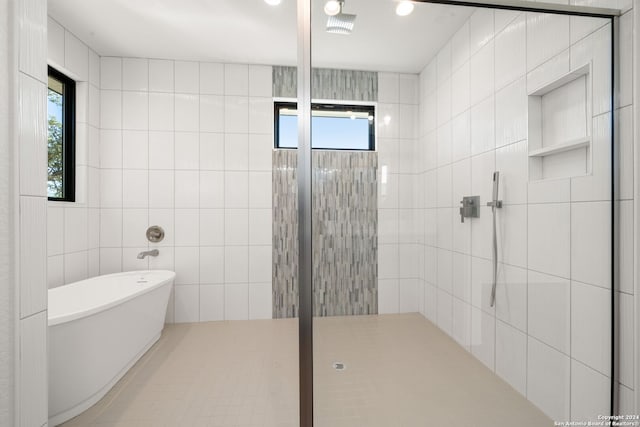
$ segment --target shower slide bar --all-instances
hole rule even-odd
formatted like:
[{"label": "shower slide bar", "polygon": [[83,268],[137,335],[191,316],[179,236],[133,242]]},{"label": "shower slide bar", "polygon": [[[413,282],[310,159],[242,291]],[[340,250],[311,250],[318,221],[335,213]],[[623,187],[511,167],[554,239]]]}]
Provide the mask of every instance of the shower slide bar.
[{"label": "shower slide bar", "polygon": [[492,307],[495,305],[497,280],[498,260],[497,230],[496,218],[497,209],[502,208],[502,201],[498,200],[499,176],[499,171],[494,171],[493,176],[493,188],[492,201],[488,202],[487,205],[492,208],[493,222],[492,258],[493,262],[493,277],[490,306]]}]

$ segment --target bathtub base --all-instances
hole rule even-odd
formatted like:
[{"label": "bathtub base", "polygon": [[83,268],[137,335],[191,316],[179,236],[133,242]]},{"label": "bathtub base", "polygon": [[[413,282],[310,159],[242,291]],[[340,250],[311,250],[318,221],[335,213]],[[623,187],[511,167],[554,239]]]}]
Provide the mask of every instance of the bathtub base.
[{"label": "bathtub base", "polygon": [[142,350],[139,354],[134,357],[129,364],[122,369],[114,378],[101,389],[96,392],[96,393],[74,407],[51,418],[49,418],[48,423],[51,426],[56,426],[65,422],[87,410],[103,398],[111,389],[159,339],[162,333],[158,333]]}]

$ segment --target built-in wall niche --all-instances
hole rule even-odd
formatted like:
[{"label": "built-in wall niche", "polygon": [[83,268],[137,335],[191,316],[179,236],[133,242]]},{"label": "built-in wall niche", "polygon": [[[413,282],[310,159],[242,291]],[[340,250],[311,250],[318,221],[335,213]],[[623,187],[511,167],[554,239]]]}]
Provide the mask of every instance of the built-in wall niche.
[{"label": "built-in wall niche", "polygon": [[528,93],[528,137],[529,159],[529,180],[553,179],[591,174],[591,75],[591,64],[589,63],[575,69]]}]

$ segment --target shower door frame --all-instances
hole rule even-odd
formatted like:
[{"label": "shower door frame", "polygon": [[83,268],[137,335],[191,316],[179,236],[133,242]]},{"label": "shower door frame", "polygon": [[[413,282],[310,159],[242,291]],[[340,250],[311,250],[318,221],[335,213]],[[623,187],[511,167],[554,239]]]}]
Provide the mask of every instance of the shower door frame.
[{"label": "shower door frame", "polygon": [[[299,412],[300,427],[314,427],[313,336],[313,316],[312,195],[311,103],[312,99],[311,86],[312,55],[311,48],[311,0],[297,0],[297,36],[298,46],[297,53],[298,149],[297,184],[298,188],[298,225],[299,247],[298,261],[299,307],[298,317],[299,351]],[[620,11],[615,9],[547,3],[535,3],[519,0],[412,0],[416,3],[425,3],[493,9],[599,18],[609,19],[611,24],[611,91],[610,99],[611,159],[611,273],[611,361],[610,394],[610,415],[617,414],[618,402],[617,358],[619,354],[616,326],[619,320],[615,283],[618,277],[618,262],[615,248],[618,241],[616,234],[618,220],[616,207],[617,169],[615,139],[615,96],[618,53],[616,48]]]}]

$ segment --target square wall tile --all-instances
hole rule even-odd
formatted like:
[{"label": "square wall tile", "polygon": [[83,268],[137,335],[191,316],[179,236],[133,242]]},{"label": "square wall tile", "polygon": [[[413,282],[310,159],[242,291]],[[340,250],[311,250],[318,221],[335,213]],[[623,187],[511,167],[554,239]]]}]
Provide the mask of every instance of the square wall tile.
[{"label": "square wall tile", "polygon": [[471,315],[472,316],[471,329],[471,350],[472,354],[491,370],[495,371],[494,361],[495,347],[495,318],[488,314],[477,308],[473,307]]},{"label": "square wall tile", "polygon": [[76,252],[87,249],[87,243],[88,233],[87,235],[88,226],[87,209],[79,207],[65,207],[64,222],[64,253]]},{"label": "square wall tile", "polygon": [[256,97],[272,97],[272,79],[272,66],[254,65],[249,65],[249,96]]},{"label": "square wall tile", "polygon": [[[47,250],[45,242],[47,231],[47,200],[43,197],[31,197],[21,196],[19,201],[20,209],[19,228],[20,232],[19,236],[20,250],[19,259],[20,273],[19,288],[20,304],[20,317],[23,318],[47,309]],[[85,219],[85,237],[86,235],[86,217]]]},{"label": "square wall tile", "polygon": [[249,209],[225,209],[225,222],[224,239],[225,245],[241,245],[246,246],[249,242]]},{"label": "square wall tile", "polygon": [[200,94],[224,95],[224,65],[217,63],[204,63],[200,62]]},{"label": "square wall tile", "polygon": [[199,246],[199,237],[200,233],[199,226],[199,209],[175,209],[175,246]]},{"label": "square wall tile", "polygon": [[123,184],[122,191],[123,196],[122,201],[122,206],[125,208],[144,208],[148,207],[148,170],[122,170],[122,180]]},{"label": "square wall tile", "polygon": [[74,77],[79,81],[88,81],[89,77],[89,49],[82,41],[69,32],[65,30],[65,68],[71,71],[75,75]]},{"label": "square wall tile", "polygon": [[199,189],[200,174],[196,171],[187,171],[177,170],[175,173],[175,195],[174,199],[176,208],[199,208],[200,187]]},{"label": "square wall tile", "polygon": [[199,62],[181,61],[177,61],[174,63],[175,81],[175,92],[185,94],[199,94]]},{"label": "square wall tile", "polygon": [[151,59],[149,62],[149,92],[165,92],[170,93],[174,92],[174,65],[173,61],[167,60],[159,60]]},{"label": "square wall tile", "polygon": [[272,319],[272,283],[255,283],[249,285],[249,319]]},{"label": "square wall tile", "polygon": [[572,281],[571,286],[571,357],[604,374],[609,374],[611,366],[611,291],[599,287]]},{"label": "square wall tile", "polygon": [[64,285],[64,255],[58,255],[54,256],[49,256],[47,262],[47,286],[49,289],[60,286]]},{"label": "square wall tile", "polygon": [[565,355],[533,338],[529,337],[527,352],[527,398],[553,420],[570,420],[570,396],[571,392],[570,381],[571,374],[570,369],[570,358]]},{"label": "square wall tile", "polygon": [[272,209],[249,209],[249,244],[254,245],[268,245],[272,244],[273,240],[272,226],[273,222],[272,217]]},{"label": "square wall tile", "polygon": [[569,281],[564,279],[529,271],[528,276],[528,331],[529,335],[566,354],[570,353],[570,323],[571,317],[570,294],[571,290]]},{"label": "square wall tile", "polygon": [[500,264],[498,270],[498,274],[496,290],[496,314],[497,318],[510,325],[522,331],[527,331],[527,286],[528,288],[527,270],[509,265]]},{"label": "square wall tile", "polygon": [[471,308],[469,304],[457,298],[453,298],[453,314],[452,337],[464,348],[468,351],[470,350]]},{"label": "square wall tile", "polygon": [[64,207],[54,207],[49,205],[47,208],[47,224],[46,228],[47,236],[47,255],[49,256],[62,254],[64,251]]},{"label": "square wall tile", "polygon": [[224,296],[224,285],[202,285],[200,288],[200,322],[209,321],[219,321],[224,320],[224,305],[225,301]]},{"label": "square wall tile", "polygon": [[200,304],[199,286],[195,285],[184,285],[175,287],[175,302],[174,300],[175,308],[175,323],[185,323],[198,322],[200,318],[199,312]]},{"label": "square wall tile", "polygon": [[243,284],[227,284],[224,286],[225,290],[225,320],[249,320],[249,285],[245,283]]},{"label": "square wall tile", "polygon": [[607,414],[610,409],[610,378],[588,367],[577,361],[571,360],[571,419],[578,421],[591,421],[596,423],[600,421],[603,414]]},{"label": "square wall tile", "polygon": [[46,425],[48,416],[47,411],[48,404],[47,385],[47,371],[48,367],[47,352],[47,312],[43,311],[25,319],[20,320],[20,335],[19,350],[20,358],[18,363],[20,399],[21,403],[19,417],[21,426],[37,426]]},{"label": "square wall tile", "polygon": [[200,133],[200,170],[224,170],[224,134],[220,133]]},{"label": "square wall tile", "polygon": [[388,314],[399,313],[399,287],[397,279],[378,279],[378,314]]},{"label": "square wall tile", "polygon": [[494,93],[494,77],[495,72],[494,55],[494,43],[492,39],[482,47],[477,54],[471,57],[470,64],[470,102],[472,106],[476,105]]},{"label": "square wall tile", "polygon": [[149,170],[149,208],[174,208],[174,172],[167,170]]},{"label": "square wall tile", "polygon": [[148,131],[131,131],[125,130],[123,133],[123,144],[122,151],[123,158],[122,160],[124,169],[148,169],[148,153],[149,149],[148,144]]},{"label": "square wall tile", "polygon": [[224,191],[224,185],[225,173],[218,171],[200,171],[200,208],[222,208],[225,206]]},{"label": "square wall tile", "polygon": [[225,200],[225,207],[230,208],[248,208],[248,172],[230,171],[224,172]]},{"label": "square wall tile", "polygon": [[200,131],[205,132],[224,132],[225,121],[224,120],[225,115],[224,104],[224,97],[220,95],[200,95]]},{"label": "square wall tile", "polygon": [[526,74],[526,54],[527,50],[526,39],[526,17],[523,13],[519,18],[510,22],[495,38],[495,56],[496,70],[495,77],[497,90]]},{"label": "square wall tile", "polygon": [[197,132],[175,132],[175,168],[181,170],[197,170],[199,167],[199,136]]},{"label": "square wall tile", "polygon": [[453,298],[449,293],[442,290],[438,288],[437,297],[437,323],[438,327],[446,333],[451,336],[453,332]]},{"label": "square wall tile", "polygon": [[122,92],[122,101],[123,129],[134,130],[148,130],[149,124],[149,104],[148,93],[144,92]]},{"label": "square wall tile", "polygon": [[267,245],[263,246],[249,246],[249,283],[264,283],[272,281],[273,257],[272,245]]},{"label": "square wall tile", "polygon": [[225,77],[224,81],[225,95],[232,95],[245,96],[249,95],[249,68],[247,65],[237,64],[225,64],[224,69]]},{"label": "square wall tile", "polygon": [[533,270],[565,278],[570,278],[570,236],[571,232],[570,221],[570,204],[553,203],[555,204],[528,205],[528,267]]},{"label": "square wall tile", "polygon": [[416,313],[420,311],[419,284],[418,279],[398,279],[399,287],[399,313]]},{"label": "square wall tile", "polygon": [[248,112],[249,111],[249,133],[268,134],[273,132],[274,121],[273,117],[274,113],[273,102],[273,98],[251,97],[249,100]]},{"label": "square wall tile", "polygon": [[199,282],[199,247],[175,247],[175,270],[176,274],[175,285],[186,285],[191,284],[196,286]]},{"label": "square wall tile", "polygon": [[149,62],[147,59],[135,58],[123,58],[123,90],[140,91],[149,91]]},{"label": "square wall tile", "polygon": [[241,96],[224,96],[224,126],[225,132],[232,133],[247,133],[249,130],[249,98]]},{"label": "square wall tile", "polygon": [[248,273],[249,267],[248,256],[249,258],[248,246],[225,246],[225,283],[248,283]]},{"label": "square wall tile", "polygon": [[224,139],[224,169],[231,171],[245,171],[249,169],[249,137],[245,134],[225,134]]},{"label": "square wall tile", "polygon": [[82,251],[64,255],[64,271],[65,283],[72,283],[86,279],[88,276],[88,255],[87,251]]},{"label": "square wall tile", "polygon": [[122,90],[122,59],[114,57],[106,57],[104,56],[100,58],[100,79],[101,77],[100,88],[103,90]]},{"label": "square wall tile", "polygon": [[100,248],[100,274],[103,275],[113,273],[122,272],[122,248]]},{"label": "square wall tile", "polygon": [[524,333],[502,322],[498,321],[496,325],[496,373],[520,393],[526,396],[527,355],[527,335]]},{"label": "square wall tile", "polygon": [[179,94],[175,94],[175,131],[182,131],[195,132],[199,131],[199,120],[200,116],[199,105],[199,95]]},{"label": "square wall tile", "polygon": [[571,279],[607,288],[611,288],[611,237],[610,233],[611,213],[611,202],[592,202],[588,203],[574,203],[571,207]]},{"label": "square wall tile", "polygon": [[499,190],[499,195],[505,205],[519,204],[523,204],[527,202],[528,183],[529,179],[528,170],[528,144],[526,140],[498,148],[495,152],[496,156],[496,170],[500,171]]},{"label": "square wall tile", "polygon": [[47,193],[46,183],[47,179],[47,152],[46,145],[42,142],[47,139],[46,105],[47,93],[47,87],[40,82],[24,74],[19,75],[19,112],[17,132],[19,141],[19,175],[20,195],[45,196]]},{"label": "square wall tile", "polygon": [[224,247],[210,247],[200,246],[200,282],[203,284],[220,284],[224,283]]},{"label": "square wall tile", "polygon": [[149,93],[149,130],[166,131],[174,131],[174,95],[171,93]]},{"label": "square wall tile", "polygon": [[171,170],[174,169],[174,132],[149,131],[149,164],[151,169],[167,169]]},{"label": "square wall tile", "polygon": [[473,13],[469,20],[469,52],[472,56],[488,43],[494,37],[494,10],[480,8]]},{"label": "square wall tile", "polygon": [[378,73],[378,102],[385,103],[399,103],[399,74],[386,72]]},{"label": "square wall tile", "polygon": [[65,29],[57,22],[50,17],[47,17],[47,36],[48,48],[47,53],[48,61],[59,67],[63,67],[65,59],[64,56],[64,45]]},{"label": "square wall tile", "polygon": [[495,130],[496,146],[499,147],[526,139],[528,131],[528,99],[526,91],[526,82],[525,78],[521,78],[496,93],[495,100]]},{"label": "square wall tile", "polygon": [[570,43],[570,28],[569,24],[570,20],[569,16],[538,13],[528,13],[526,26],[527,48],[527,66],[529,71],[559,53],[568,48]]}]

